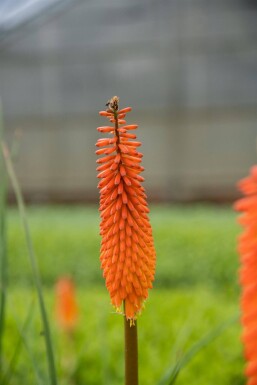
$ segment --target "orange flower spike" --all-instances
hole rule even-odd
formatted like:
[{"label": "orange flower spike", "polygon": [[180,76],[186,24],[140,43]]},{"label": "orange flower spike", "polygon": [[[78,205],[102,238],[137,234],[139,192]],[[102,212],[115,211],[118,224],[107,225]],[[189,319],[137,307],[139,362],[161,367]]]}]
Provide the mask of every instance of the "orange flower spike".
[{"label": "orange flower spike", "polygon": [[78,316],[78,310],[75,297],[75,290],[73,282],[70,278],[65,277],[59,279],[56,285],[56,317],[58,324],[60,328],[68,332],[72,331],[76,325]]},{"label": "orange flower spike", "polygon": [[144,303],[148,296],[148,289],[152,288],[152,282],[154,278],[156,257],[153,240],[151,226],[147,215],[149,211],[146,199],[145,191],[141,184],[143,178],[138,174],[145,169],[140,166],[142,155],[136,149],[142,144],[133,140],[137,136],[126,132],[137,129],[138,125],[127,125],[125,118],[127,113],[131,111],[130,107],[119,110],[119,99],[115,96],[107,104],[107,111],[101,111],[99,115],[107,117],[114,126],[103,126],[96,129],[100,132],[109,133],[111,138],[99,139],[96,145],[101,149],[96,151],[96,155],[104,155],[96,162],[102,166],[98,167],[100,182],[98,186],[100,190],[100,209],[101,215],[100,232],[102,239],[100,255],[101,265],[113,306],[119,313],[123,300],[125,305],[125,317],[133,322],[141,311]]},{"label": "orange flower spike", "polygon": [[248,379],[247,385],[257,385],[257,165],[251,168],[249,177],[241,180],[238,185],[244,196],[235,203],[235,209],[243,213],[239,221],[244,228],[243,234],[239,237],[238,244],[238,250],[240,254],[240,258],[241,266],[239,274],[240,282],[242,288],[241,305],[241,309],[242,315],[241,320],[243,329],[242,340],[244,347],[245,356],[247,363],[245,373]]}]

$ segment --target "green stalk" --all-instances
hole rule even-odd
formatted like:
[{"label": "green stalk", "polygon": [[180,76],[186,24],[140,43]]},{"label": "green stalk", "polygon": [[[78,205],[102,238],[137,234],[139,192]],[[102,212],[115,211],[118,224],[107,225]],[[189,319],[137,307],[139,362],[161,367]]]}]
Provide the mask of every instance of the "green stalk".
[{"label": "green stalk", "polygon": [[[8,368],[2,378],[0,374],[0,381],[1,385],[9,385],[10,382],[14,373],[14,370],[20,354],[22,345],[23,343],[27,351],[34,370],[35,376],[36,384],[40,384],[40,382],[39,378],[40,378],[34,358],[31,352],[28,348],[25,334],[32,318],[33,313],[34,309],[34,300],[30,305],[28,309],[27,315],[21,328],[20,327],[15,317],[14,318],[19,334],[19,338],[12,357]],[[13,307],[11,303],[9,307]]]},{"label": "green stalk", "polygon": [[[124,314],[124,326],[125,348],[125,385],[138,385],[138,351],[137,328],[137,321],[133,321],[135,322],[131,324],[131,320],[127,320]],[[124,306],[125,308],[125,303]]]},{"label": "green stalk", "polygon": [[[6,296],[7,290],[7,259],[6,236],[6,208],[7,190],[7,186],[6,175],[2,153],[0,153],[0,372],[2,372],[3,350],[3,338],[5,323]],[[2,141],[4,132],[2,112],[1,101],[0,103],[0,139]]]},{"label": "green stalk", "polygon": [[35,285],[37,292],[38,298],[42,321],[44,329],[44,334],[47,355],[49,376],[51,385],[57,385],[57,381],[55,365],[49,325],[44,301],[43,297],[42,286],[38,265],[33,246],[26,214],[25,206],[22,194],[20,188],[13,166],[11,158],[9,152],[8,148],[2,140],[1,145],[3,154],[6,165],[7,171],[13,187],[17,201],[22,223],[24,229],[29,259],[31,266]]}]

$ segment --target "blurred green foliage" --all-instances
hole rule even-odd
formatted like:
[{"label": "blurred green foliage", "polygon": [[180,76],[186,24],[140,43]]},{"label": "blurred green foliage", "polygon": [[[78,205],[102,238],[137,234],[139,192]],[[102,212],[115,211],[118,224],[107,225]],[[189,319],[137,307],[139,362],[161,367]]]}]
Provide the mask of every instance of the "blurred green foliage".
[{"label": "blurred green foliage", "polygon": [[[238,313],[238,291],[237,280],[238,258],[236,251],[236,238],[240,230],[236,222],[236,216],[230,207],[203,205],[175,206],[152,206],[150,215],[157,253],[157,270],[155,284],[139,322],[139,369],[141,385],[156,385],[168,369],[188,348],[216,326]],[[123,320],[111,307],[108,294],[105,289],[99,262],[99,217],[96,206],[79,207],[30,206],[28,210],[28,219],[45,289],[45,295],[52,328],[60,385],[110,385],[123,384]],[[11,208],[8,214],[8,226],[9,270],[10,284],[8,293],[7,326],[4,341],[6,364],[11,358],[19,337],[18,329],[22,326],[33,300],[35,304],[30,327],[25,332],[27,347],[23,345],[13,373],[11,384],[43,385],[47,383],[46,360],[39,313],[31,276],[24,237],[17,209]],[[183,369],[175,384],[206,385],[244,385],[243,362],[239,323],[235,323],[203,350]],[[61,275],[71,275],[76,283],[80,313],[79,325],[72,340],[59,331],[54,318],[54,284]],[[32,368],[36,362],[37,369]]]},{"label": "blurred green foliage", "polygon": [[[236,314],[238,310],[237,302],[230,299],[221,293],[215,293],[203,287],[195,287],[194,290],[180,289],[169,290],[165,289],[157,289],[151,292],[144,311],[139,320],[139,362],[140,384],[145,385],[156,385],[171,365],[193,344],[218,325]],[[80,309],[80,316],[78,326],[73,339],[61,332],[55,322],[54,311],[54,292],[48,288],[45,293],[54,342],[58,372],[59,384],[64,385],[110,385],[119,385],[123,383],[124,364],[123,359],[123,318],[119,315],[115,314],[110,304],[108,294],[104,288],[94,287],[81,289],[80,286],[77,291],[77,299]],[[175,384],[182,385],[189,383],[193,385],[243,385],[243,363],[239,333],[240,329],[239,324],[235,323],[193,358],[191,362],[182,370]],[[23,346],[16,365],[11,384],[16,385],[23,383],[30,385],[37,384],[31,354],[36,364],[41,380],[38,385],[47,384],[47,373],[45,352],[39,313],[35,305],[32,322],[26,332],[27,350]],[[23,320],[33,298],[33,294],[30,288],[13,288],[10,292],[10,305],[16,304],[8,314],[8,327],[4,346],[8,356],[11,356],[19,335],[17,328],[17,319]]]},{"label": "blurred green foliage", "polygon": [[[239,231],[239,227],[235,221],[235,215],[230,207],[210,206],[170,206],[152,206],[150,215],[154,236],[157,255],[157,267],[155,287],[181,287],[202,284],[228,291],[235,290],[237,286],[237,274],[238,258],[236,252],[236,237]],[[87,286],[103,283],[99,260],[100,237],[99,232],[99,218],[96,206],[86,207],[71,207],[33,206],[28,209],[28,216],[30,228],[44,283],[52,285],[59,275],[70,274],[80,285]],[[9,274],[10,283],[31,282],[31,275],[26,256],[27,251],[17,211],[13,208],[9,211],[8,222],[9,226],[8,239],[9,259],[10,263]]]}]

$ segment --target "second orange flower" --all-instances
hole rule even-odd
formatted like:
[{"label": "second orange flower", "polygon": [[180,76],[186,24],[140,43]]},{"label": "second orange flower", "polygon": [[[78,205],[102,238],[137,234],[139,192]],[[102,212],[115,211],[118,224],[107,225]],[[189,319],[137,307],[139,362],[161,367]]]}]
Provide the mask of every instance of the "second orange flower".
[{"label": "second orange flower", "polygon": [[245,357],[247,362],[245,373],[248,378],[247,385],[257,385],[257,166],[251,167],[250,175],[240,181],[239,188],[245,196],[238,200],[235,205],[235,209],[243,213],[240,218],[239,221],[244,228],[244,232],[240,236],[238,245],[241,263],[240,276],[240,282],[242,287],[241,304],[242,317],[241,318],[243,329],[242,339],[244,346]]}]

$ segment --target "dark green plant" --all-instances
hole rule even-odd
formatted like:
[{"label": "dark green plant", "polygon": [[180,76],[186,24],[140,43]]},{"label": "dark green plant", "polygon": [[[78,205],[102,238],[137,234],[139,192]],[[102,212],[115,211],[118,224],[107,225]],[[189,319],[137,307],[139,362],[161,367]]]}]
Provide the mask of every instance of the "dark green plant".
[{"label": "dark green plant", "polygon": [[39,271],[37,259],[35,254],[28,223],[27,218],[25,206],[21,190],[14,170],[13,165],[8,147],[4,141],[2,141],[1,144],[2,153],[5,161],[7,173],[10,179],[17,201],[20,215],[25,235],[26,243],[28,251],[29,261],[31,265],[33,277],[37,293],[41,317],[43,326],[47,358],[49,374],[50,384],[53,385],[57,385],[57,380],[53,350],[52,344],[49,324],[44,301],[43,294],[41,279]]},{"label": "dark green plant", "polygon": [[[7,189],[6,174],[2,152],[0,152],[0,372],[2,371],[3,355],[3,338],[5,323],[6,304],[7,286],[7,259],[6,236],[6,203]],[[4,132],[3,118],[2,114],[1,101],[0,104],[0,140],[2,140]]]}]

